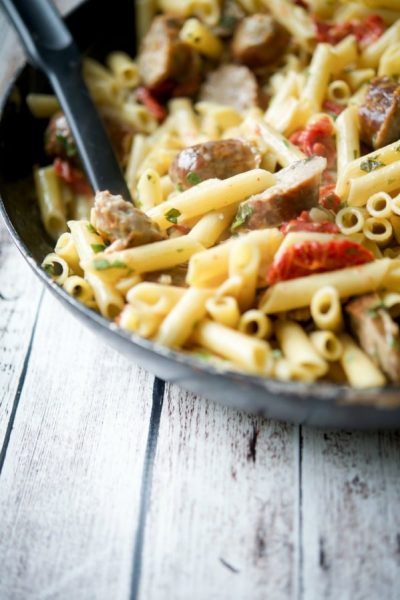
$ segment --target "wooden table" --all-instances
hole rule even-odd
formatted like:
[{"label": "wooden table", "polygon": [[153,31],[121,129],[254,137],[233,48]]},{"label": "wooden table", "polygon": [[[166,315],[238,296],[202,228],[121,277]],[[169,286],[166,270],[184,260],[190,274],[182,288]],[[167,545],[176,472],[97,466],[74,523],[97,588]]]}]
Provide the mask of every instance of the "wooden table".
[{"label": "wooden table", "polygon": [[[69,315],[42,287],[18,253],[1,224],[0,245],[0,600],[279,600],[284,599],[331,600],[399,599],[400,590],[400,433],[364,433],[317,430],[268,421],[223,408],[166,384],[162,402],[152,398],[153,377],[109,348]],[[0,89],[3,90],[22,54],[15,50],[14,36],[0,19],[1,59]]]}]

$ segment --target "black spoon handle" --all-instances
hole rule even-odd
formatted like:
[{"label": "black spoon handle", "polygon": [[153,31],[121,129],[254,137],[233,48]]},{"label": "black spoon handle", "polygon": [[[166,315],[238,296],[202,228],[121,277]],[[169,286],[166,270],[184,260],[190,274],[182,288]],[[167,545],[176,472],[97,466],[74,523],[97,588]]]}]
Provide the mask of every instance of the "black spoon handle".
[{"label": "black spoon handle", "polygon": [[8,16],[23,43],[31,62],[45,73],[49,79],[56,95],[65,114],[75,140],[81,160],[94,191],[107,189],[113,193],[122,195],[127,200],[131,199],[127,185],[118,164],[101,120],[90,97],[82,76],[80,54],[70,33],[56,9],[50,0],[0,0],[0,4]]}]

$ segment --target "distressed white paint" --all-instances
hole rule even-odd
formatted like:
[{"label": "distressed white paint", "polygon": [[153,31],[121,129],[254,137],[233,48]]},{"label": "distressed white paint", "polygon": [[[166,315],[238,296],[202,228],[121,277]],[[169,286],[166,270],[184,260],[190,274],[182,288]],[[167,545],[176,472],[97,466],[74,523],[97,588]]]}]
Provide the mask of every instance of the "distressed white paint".
[{"label": "distressed white paint", "polygon": [[279,600],[294,597],[296,586],[296,516],[298,501],[297,470],[296,466],[297,428],[256,418],[224,408],[171,387],[165,398],[154,470],[153,491],[146,535],[141,592],[141,600],[166,598],[200,600],[206,598],[212,600],[270,599]]},{"label": "distressed white paint", "polygon": [[2,222],[0,228],[0,449],[7,429],[8,422],[30,339],[33,325],[37,311],[41,287],[28,268],[12,243]]},{"label": "distressed white paint", "polygon": [[141,476],[151,401],[152,378],[100,342],[46,293],[34,337],[32,353],[0,482],[0,598],[5,600],[51,598],[118,600],[128,598],[133,544],[138,512]]},{"label": "distressed white paint", "polygon": [[399,599],[400,579],[400,467],[400,433],[384,433],[336,432],[305,429],[303,441],[302,482],[302,511],[303,529],[302,538],[304,598],[311,600],[355,600],[374,599],[395,600]]}]

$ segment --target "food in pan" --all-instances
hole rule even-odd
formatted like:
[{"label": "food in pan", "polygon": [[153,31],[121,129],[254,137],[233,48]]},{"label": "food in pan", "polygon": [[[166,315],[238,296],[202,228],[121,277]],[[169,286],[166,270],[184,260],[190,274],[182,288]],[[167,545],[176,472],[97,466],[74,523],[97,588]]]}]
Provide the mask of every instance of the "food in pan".
[{"label": "food in pan", "polygon": [[54,97],[30,95],[27,102],[35,116],[49,118],[44,144],[51,163],[33,170],[38,200],[45,229],[56,241],[55,250],[44,259],[43,268],[65,290],[124,329],[212,363],[266,377],[311,382],[322,379],[359,387],[372,387],[400,381],[400,11],[398,0],[333,1],[249,0],[201,0],[190,2],[159,0],[157,14],[146,13],[146,3],[139,3],[138,23],[148,23],[136,60],[117,50],[108,56],[105,66],[85,58],[84,70],[87,84],[101,114],[125,174],[135,204],[102,189],[93,196],[84,175],[71,133]]}]

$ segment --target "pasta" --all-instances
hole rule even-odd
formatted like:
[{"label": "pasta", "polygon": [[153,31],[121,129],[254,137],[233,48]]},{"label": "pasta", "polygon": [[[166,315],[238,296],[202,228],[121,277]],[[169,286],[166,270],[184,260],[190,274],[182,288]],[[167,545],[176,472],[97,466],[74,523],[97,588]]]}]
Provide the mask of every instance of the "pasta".
[{"label": "pasta", "polygon": [[30,94],[26,102],[35,118],[49,119],[44,146],[53,163],[34,167],[35,192],[45,231],[56,242],[54,251],[44,257],[43,268],[65,291],[121,328],[196,358],[202,355],[219,369],[242,370],[253,375],[312,384],[320,379],[359,388],[379,386],[400,380],[400,8],[395,0],[342,1],[246,0],[140,0],[136,5],[139,49],[137,58],[115,49],[106,57],[104,65],[89,57],[83,63],[84,78],[112,139],[134,203],[105,190],[93,192],[87,183],[68,124],[54,96]]}]

